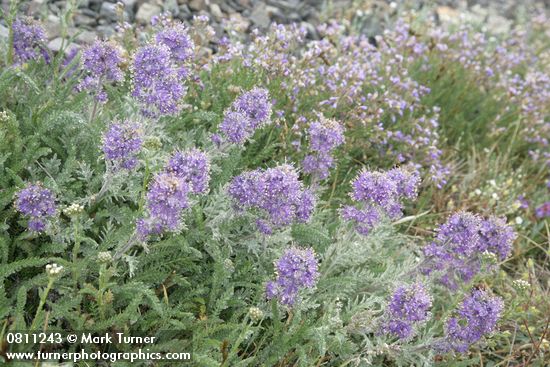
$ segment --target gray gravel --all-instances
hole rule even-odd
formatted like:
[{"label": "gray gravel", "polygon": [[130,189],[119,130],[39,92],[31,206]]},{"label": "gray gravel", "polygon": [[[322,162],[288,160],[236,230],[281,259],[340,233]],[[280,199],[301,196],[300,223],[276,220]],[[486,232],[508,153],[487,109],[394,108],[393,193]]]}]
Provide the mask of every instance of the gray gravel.
[{"label": "gray gravel", "polygon": [[[54,50],[58,47],[61,34],[60,19],[68,4],[76,2],[77,6],[73,13],[69,34],[80,32],[75,42],[82,45],[90,43],[97,37],[107,37],[114,34],[117,23],[122,20],[142,26],[148,25],[152,17],[168,11],[176,18],[188,23],[195,15],[208,15],[215,32],[224,33],[222,24],[227,18],[240,23],[242,29],[249,31],[255,28],[266,29],[272,22],[283,23],[299,22],[312,31],[310,36],[314,37],[315,25],[339,14],[350,17],[360,18],[365,33],[373,35],[383,30],[385,21],[400,10],[406,8],[422,9],[427,2],[433,5],[434,1],[419,1],[346,0],[257,0],[118,0],[65,0],[29,0],[21,2],[20,12],[43,20],[49,39],[49,45]],[[534,6],[535,0],[516,1],[512,0],[438,0],[435,9],[437,16],[441,21],[450,22],[465,18],[484,24],[498,32],[504,33],[509,31],[512,23],[510,19],[517,17],[521,12]],[[0,22],[0,38],[8,32]],[[1,6],[6,10],[10,0],[0,0]],[[548,8],[550,0],[543,0]]]}]

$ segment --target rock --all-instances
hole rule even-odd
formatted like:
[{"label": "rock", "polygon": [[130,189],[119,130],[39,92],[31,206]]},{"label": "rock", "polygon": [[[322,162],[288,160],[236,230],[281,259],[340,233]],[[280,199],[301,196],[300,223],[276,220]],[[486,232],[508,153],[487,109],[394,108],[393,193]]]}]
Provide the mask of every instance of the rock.
[{"label": "rock", "polygon": [[7,40],[9,36],[9,32],[8,28],[0,24],[0,40]]},{"label": "rock", "polygon": [[107,38],[113,36],[116,32],[112,26],[108,25],[101,25],[97,27],[97,33],[103,38]]},{"label": "rock", "polygon": [[50,14],[44,23],[44,27],[47,35],[49,39],[58,38],[61,34],[61,28],[60,19],[56,16],[52,14]]},{"label": "rock", "polygon": [[94,42],[97,38],[97,37],[96,33],[89,31],[88,32],[87,30],[82,32],[76,37],[76,41],[81,44],[90,44]]},{"label": "rock", "polygon": [[92,18],[97,18],[97,13],[94,11],[90,9],[83,9],[81,13],[84,15],[85,15]]},{"label": "rock", "polygon": [[177,0],[165,0],[163,7],[165,12],[169,12],[173,15],[171,16],[177,17],[179,14],[179,10],[180,12],[178,5]]},{"label": "rock", "polygon": [[236,0],[237,4],[238,4],[243,7],[246,8],[251,8],[251,0]]},{"label": "rock", "polygon": [[278,23],[286,23],[287,18],[286,17],[284,13],[278,8],[273,6],[266,6],[266,11],[268,15],[270,20],[273,20]]},{"label": "rock", "polygon": [[190,10],[197,12],[202,10],[206,10],[206,4],[205,0],[191,0],[188,4]]},{"label": "rock", "polygon": [[143,3],[139,8],[136,15],[136,21],[139,23],[144,24],[148,24],[150,23],[153,16],[159,15],[162,11],[161,7],[157,5],[148,3]]},{"label": "rock", "polygon": [[63,38],[59,37],[57,37],[48,43],[48,47],[51,51],[56,52],[60,52],[62,47],[64,47],[64,51],[65,55],[69,54],[73,49],[79,49],[79,47],[77,44],[71,43],[68,46],[67,44],[63,42]]},{"label": "rock", "polygon": [[492,33],[501,34],[507,34],[510,30],[512,26],[512,21],[506,18],[496,14],[493,14],[489,16],[486,24],[488,28]]},{"label": "rock", "polygon": [[230,15],[230,21],[234,26],[237,31],[242,32],[246,32],[250,25],[250,21],[239,13],[234,13]]},{"label": "rock", "polygon": [[221,20],[224,16],[224,15],[219,5],[214,3],[212,4],[210,4],[210,12],[217,20]]},{"label": "rock", "polygon": [[436,9],[436,13],[441,23],[449,23],[454,24],[460,21],[460,12],[450,7],[446,6],[441,6]]},{"label": "rock", "polygon": [[90,17],[86,15],[81,14],[77,14],[74,19],[75,24],[77,27],[80,26],[86,26],[91,27],[95,25],[97,23],[95,18]]},{"label": "rock", "polygon": [[249,17],[252,22],[257,26],[259,27],[266,28],[268,27],[270,23],[270,19],[269,15],[267,11],[267,6],[263,3],[259,3],[253,10]]},{"label": "rock", "polygon": [[99,15],[110,21],[115,22],[118,20],[117,8],[117,4],[113,3],[105,2],[103,2],[100,9]]},{"label": "rock", "polygon": [[179,6],[179,18],[183,20],[190,20],[192,17],[192,13],[190,9],[187,5],[184,4]]}]

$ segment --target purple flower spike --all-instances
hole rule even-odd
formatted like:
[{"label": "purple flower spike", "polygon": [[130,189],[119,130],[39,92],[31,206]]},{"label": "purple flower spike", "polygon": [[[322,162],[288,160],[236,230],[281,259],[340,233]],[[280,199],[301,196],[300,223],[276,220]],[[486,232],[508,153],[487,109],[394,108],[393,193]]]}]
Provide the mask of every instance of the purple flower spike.
[{"label": "purple flower spike", "polygon": [[46,37],[44,29],[36,22],[30,18],[19,18],[14,20],[12,25],[13,35],[14,63],[18,65],[25,63],[31,60],[37,61],[42,56],[48,63],[50,58],[45,47]]},{"label": "purple flower spike", "polygon": [[116,168],[131,169],[135,168],[138,162],[137,158],[137,154],[140,150],[143,142],[142,139],[142,132],[139,124],[127,121],[119,123],[112,123],[103,137],[103,150],[106,159],[114,162]]},{"label": "purple flower spike", "polygon": [[403,206],[402,201],[405,199],[415,199],[417,196],[417,192],[420,180],[416,172],[411,173],[401,168],[396,168],[386,172],[364,171],[353,181],[352,185],[353,189],[350,196],[362,208],[357,208],[350,206],[343,208],[341,215],[345,220],[353,222],[358,233],[366,235],[381,221],[384,215],[392,219],[397,219],[403,215]]},{"label": "purple flower spike", "polygon": [[550,201],[545,203],[544,203],[535,209],[535,214],[538,219],[542,219],[550,217]]},{"label": "purple flower spike", "polygon": [[246,114],[240,111],[226,111],[224,118],[220,126],[220,130],[226,137],[229,142],[236,144],[242,144],[249,138],[250,138],[254,131],[249,128],[251,125],[250,119],[248,118]]},{"label": "purple flower spike", "polygon": [[414,326],[428,319],[429,315],[429,311],[432,305],[432,299],[429,293],[421,283],[416,283],[411,285],[398,287],[391,297],[387,309],[387,319],[382,326],[382,332],[394,335],[401,339],[406,339],[410,337],[414,334]]},{"label": "purple flower spike", "polygon": [[157,174],[153,179],[147,194],[147,207],[149,214],[148,219],[140,219],[137,223],[137,232],[144,241],[150,234],[160,234],[165,231],[173,231],[179,228],[182,211],[189,206],[188,193],[192,190],[187,182],[175,174],[162,172]]},{"label": "purple flower spike", "polygon": [[173,155],[168,164],[166,170],[175,174],[187,182],[190,186],[193,193],[198,194],[203,194],[207,192],[210,175],[210,165],[209,160],[205,153],[197,149],[193,149],[185,152],[177,152]]},{"label": "purple flower spike", "polygon": [[457,311],[457,316],[450,318],[447,322],[446,328],[445,349],[465,353],[471,345],[477,342],[485,335],[495,330],[497,322],[503,310],[503,302],[501,298],[492,295],[487,291],[478,289],[474,289],[462,302]]},{"label": "purple flower spike", "polygon": [[435,271],[439,272],[438,276],[441,283],[451,289],[456,289],[461,282],[468,283],[482,268],[482,256],[486,251],[497,256],[500,260],[504,260],[510,253],[516,234],[511,227],[506,224],[504,220],[494,217],[484,219],[477,215],[466,212],[459,212],[450,216],[446,223],[442,224],[438,229],[435,240],[424,249],[424,253],[427,257],[425,266],[423,270],[424,274],[430,274]]},{"label": "purple flower spike", "polygon": [[250,129],[254,130],[263,125],[268,124],[272,113],[272,104],[269,99],[269,95],[267,90],[263,88],[253,88],[253,89],[240,95],[233,103],[233,108],[234,110],[243,112],[250,120]]},{"label": "purple flower spike", "polygon": [[293,247],[286,250],[279,260],[275,263],[276,269],[276,279],[267,283],[266,288],[266,297],[269,299],[276,298],[283,305],[290,306],[294,305],[297,299],[299,291],[304,288],[312,288],[316,285],[319,274],[318,271],[318,263],[315,257],[314,251],[310,248],[304,249]]},{"label": "purple flower spike", "polygon": [[190,60],[191,60],[194,54],[194,44],[184,24],[180,23],[174,23],[160,30],[155,37],[158,44],[163,44],[169,48],[173,59],[177,64],[181,64]]},{"label": "purple flower spike", "polygon": [[105,41],[98,40],[83,51],[82,58],[83,67],[85,74],[84,78],[77,86],[77,90],[82,91],[87,90],[93,94],[99,102],[107,102],[107,95],[104,86],[109,83],[120,82],[123,78],[123,73],[119,66],[123,61],[122,55],[117,46]]},{"label": "purple flower spike", "polygon": [[272,111],[272,105],[269,99],[268,90],[261,88],[254,88],[251,91],[244,93],[236,99],[232,105],[232,109],[225,110],[224,118],[220,126],[220,130],[228,141],[232,143],[241,145],[253,135],[256,129],[270,122],[270,118]]},{"label": "purple flower spike", "polygon": [[164,115],[175,115],[179,113],[181,109],[181,100],[185,95],[186,89],[180,81],[177,65],[173,61],[170,49],[165,44],[155,45],[150,44],[142,47],[138,49],[134,57],[132,68],[133,76],[133,88],[132,95],[142,106],[142,111],[146,116],[153,117],[158,117]]},{"label": "purple flower spike", "polygon": [[293,167],[289,165],[283,165],[265,170],[257,170],[244,173],[234,178],[229,185],[228,192],[235,204],[236,209],[240,211],[247,210],[259,211],[261,221],[258,228],[262,233],[267,234],[275,227],[282,227],[290,225],[294,222],[304,222],[308,221],[314,209],[315,203],[315,198],[311,191],[304,189],[303,185],[298,179],[298,175]]},{"label": "purple flower spike", "polygon": [[29,219],[28,226],[31,231],[40,232],[45,231],[46,225],[45,218],[54,216],[56,211],[55,197],[51,191],[41,186],[41,184],[31,184],[19,191],[16,195],[15,206],[18,211],[31,218]]},{"label": "purple flower spike", "polygon": [[321,116],[320,121],[312,123],[308,129],[309,139],[309,150],[322,153],[327,153],[344,143],[344,129],[341,124],[334,120],[325,118],[326,117]]},{"label": "purple flower spike", "polygon": [[318,121],[311,124],[308,130],[309,142],[309,149],[310,153],[304,159],[302,163],[303,169],[305,173],[311,174],[322,180],[328,178],[329,174],[329,169],[333,167],[334,163],[334,159],[331,155],[332,151],[339,146],[344,143],[344,129],[341,124],[334,120],[328,119],[321,115]]}]

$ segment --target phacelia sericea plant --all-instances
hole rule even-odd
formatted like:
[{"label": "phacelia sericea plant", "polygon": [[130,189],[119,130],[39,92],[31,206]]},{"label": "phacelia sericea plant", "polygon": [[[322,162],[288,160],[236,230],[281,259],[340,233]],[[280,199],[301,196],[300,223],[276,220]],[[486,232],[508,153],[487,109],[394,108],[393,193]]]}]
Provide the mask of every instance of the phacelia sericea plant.
[{"label": "phacelia sericea plant", "polygon": [[124,77],[120,64],[124,61],[121,50],[115,44],[110,42],[97,40],[83,51],[82,56],[82,64],[84,72],[83,78],[77,86],[77,90],[82,91],[86,90],[92,94],[100,102],[107,102],[107,94],[105,89],[105,85],[122,81]]},{"label": "phacelia sericea plant", "polygon": [[511,250],[512,244],[516,237],[515,231],[502,219],[495,217],[483,218],[478,215],[467,212],[459,212],[450,216],[448,220],[438,228],[435,240],[423,249],[427,260],[422,270],[426,275],[435,272],[434,276],[438,277],[441,283],[451,289],[456,289],[460,284],[470,282],[482,269],[482,258],[484,254],[491,254],[501,261],[507,257]]},{"label": "phacelia sericea plant", "polygon": [[357,232],[364,235],[368,235],[374,227],[380,223],[385,216],[393,220],[397,219],[403,215],[403,200],[407,199],[411,200],[417,197],[420,178],[416,172],[410,172],[403,168],[396,168],[385,172],[379,171],[364,171],[359,174],[352,183],[353,190],[350,194],[351,198],[356,204],[343,207],[341,211],[342,218],[347,221],[353,223]]},{"label": "phacelia sericea plant", "polygon": [[315,198],[311,190],[305,188],[293,166],[286,164],[264,170],[260,169],[243,173],[232,180],[229,186],[228,191],[238,211],[251,210],[257,213],[257,229],[264,234],[272,234],[274,228],[284,227],[296,222],[308,222],[315,206]]},{"label": "phacelia sericea plant", "polygon": [[32,60],[36,61],[41,57],[48,62],[50,57],[46,48],[46,35],[43,27],[31,18],[26,17],[15,19],[12,24],[13,40],[14,63],[18,65]]},{"label": "phacelia sericea plant", "polygon": [[192,150],[182,152],[178,151],[173,154],[166,167],[166,171],[173,173],[185,181],[190,185],[191,191],[195,194],[207,194],[210,177],[210,163],[209,159],[205,153],[197,149],[190,149]]},{"label": "phacelia sericea plant", "polygon": [[123,169],[129,170],[136,167],[138,163],[137,155],[142,147],[143,141],[143,132],[140,124],[128,120],[123,122],[113,122],[108,128],[103,137],[103,145],[102,149],[106,159],[113,163],[114,170]]},{"label": "phacelia sericea plant", "polygon": [[192,60],[195,50],[195,45],[188,32],[187,28],[184,24],[177,22],[165,22],[162,27],[155,36],[155,39],[158,44],[162,44],[168,47],[171,53],[172,59],[178,67],[178,76],[183,79],[185,79],[189,76],[189,72],[185,65],[188,62]]},{"label": "phacelia sericea plant", "polygon": [[318,267],[318,263],[314,251],[310,248],[301,248],[293,247],[286,250],[283,254],[277,261],[275,265],[276,271],[276,279],[267,283],[266,288],[266,295],[267,299],[271,299],[275,298],[281,305],[291,306],[295,304],[299,295],[300,290],[307,288],[313,288],[315,285],[319,276]]},{"label": "phacelia sericea plant", "polygon": [[384,333],[394,335],[401,339],[407,339],[414,335],[414,327],[420,324],[428,319],[430,315],[430,309],[432,305],[432,298],[429,292],[423,284],[419,282],[409,285],[402,285],[398,286],[391,296],[386,309],[386,314],[380,330]]},{"label": "phacelia sericea plant", "polygon": [[452,350],[462,353],[466,352],[470,346],[478,341],[484,336],[494,331],[504,307],[503,301],[500,297],[491,295],[488,291],[481,289],[473,289],[470,294],[466,296],[456,311],[456,315],[448,319],[446,323],[445,339],[437,346],[443,350]]},{"label": "phacelia sericea plant", "polygon": [[137,234],[141,240],[146,240],[149,236],[154,234],[159,235],[167,231],[175,231],[180,227],[183,210],[189,207],[189,194],[203,194],[207,192],[210,175],[210,165],[209,160],[205,153],[197,149],[174,153],[163,171],[156,174],[152,181],[147,192],[147,206],[148,216],[137,220]]},{"label": "phacelia sericea plant", "polygon": [[47,218],[55,216],[56,210],[55,195],[48,189],[38,183],[36,184],[30,184],[16,194],[15,205],[16,209],[21,213],[29,217],[28,226],[29,230],[36,232],[42,232],[46,229],[47,223]]},{"label": "phacelia sericea plant", "polygon": [[309,153],[304,159],[302,163],[303,169],[305,173],[311,174],[320,179],[326,179],[329,175],[329,169],[334,166],[334,160],[331,153],[337,147],[344,143],[344,127],[338,122],[332,119],[328,119],[321,115],[318,121],[312,122],[308,130],[309,148],[308,146]]},{"label": "phacelia sericea plant", "polygon": [[229,109],[225,111],[223,120],[219,128],[226,140],[231,143],[236,144],[242,144],[252,136],[255,130],[264,125],[269,124],[272,112],[272,104],[267,90],[263,88],[254,88],[237,97]]},{"label": "phacelia sericea plant", "polygon": [[178,66],[174,61],[170,48],[164,44],[155,44],[151,43],[140,48],[136,51],[131,68],[133,85],[132,95],[140,105],[144,115],[150,117],[158,117],[166,115],[174,115],[180,112],[182,105],[182,99],[186,93],[186,88],[180,79]]}]

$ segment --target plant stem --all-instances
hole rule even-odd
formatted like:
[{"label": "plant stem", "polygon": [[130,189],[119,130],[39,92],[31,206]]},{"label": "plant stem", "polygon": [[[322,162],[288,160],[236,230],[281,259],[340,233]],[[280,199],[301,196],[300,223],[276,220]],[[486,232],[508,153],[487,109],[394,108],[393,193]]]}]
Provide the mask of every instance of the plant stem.
[{"label": "plant stem", "polygon": [[33,331],[35,327],[38,320],[39,316],[46,301],[48,295],[54,283],[55,279],[54,277],[49,277],[49,280],[47,286],[43,292],[40,298],[40,301],[35,315],[30,327],[29,331]]},{"label": "plant stem", "polygon": [[79,273],[77,265],[78,254],[80,249],[80,244],[81,244],[79,232],[79,222],[77,218],[74,218],[74,223],[73,227],[74,231],[74,243],[72,256],[73,268],[73,276],[74,288],[76,289],[78,285],[78,281]]}]

